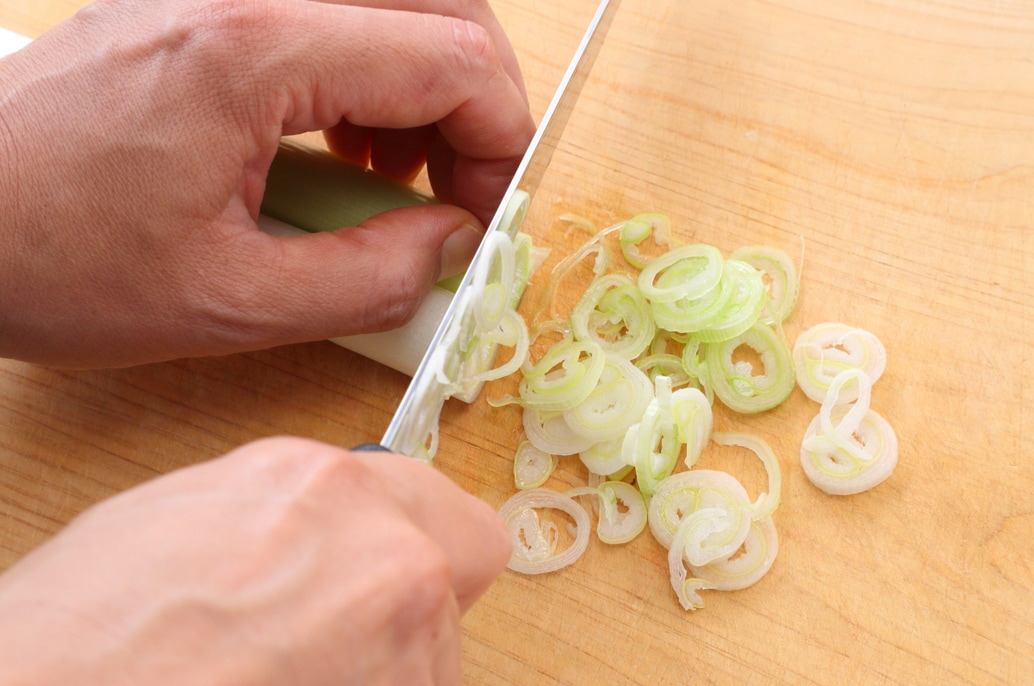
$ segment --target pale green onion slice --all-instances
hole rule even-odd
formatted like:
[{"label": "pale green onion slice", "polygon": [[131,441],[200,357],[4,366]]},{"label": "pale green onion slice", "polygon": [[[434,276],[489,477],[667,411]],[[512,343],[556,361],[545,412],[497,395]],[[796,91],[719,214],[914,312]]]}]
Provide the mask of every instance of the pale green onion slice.
[{"label": "pale green onion slice", "polygon": [[630,466],[625,462],[622,452],[623,436],[612,440],[598,442],[579,453],[579,458],[590,474],[608,476],[619,473]]},{"label": "pale green onion slice", "polygon": [[526,407],[523,412],[522,421],[526,437],[536,448],[555,455],[572,455],[587,450],[596,442],[596,438],[574,431],[561,412],[541,412],[533,408]]},{"label": "pale green onion slice", "polygon": [[677,429],[678,440],[687,446],[684,461],[687,467],[693,467],[712,436],[713,414],[710,402],[702,392],[693,388],[686,388],[673,392],[672,397],[672,413]]},{"label": "pale green onion slice", "polygon": [[[809,398],[819,403],[823,402],[832,381],[839,373],[849,369],[862,369],[873,383],[879,379],[886,367],[886,351],[882,343],[874,334],[859,328],[836,322],[817,324],[799,335],[794,345],[793,356],[798,385]],[[857,388],[842,391],[842,402],[848,402],[857,397]]]},{"label": "pale green onion slice", "polygon": [[586,399],[595,388],[606,363],[606,356],[602,348],[594,342],[565,340],[551,347],[537,363],[522,365],[522,378],[517,388],[523,405],[543,412],[560,411],[572,408]]},{"label": "pale green onion slice", "polygon": [[770,516],[753,522],[743,544],[741,553],[701,566],[690,565],[690,571],[698,582],[696,587],[725,591],[742,590],[756,583],[771,569],[778,552],[778,539],[775,524]]},{"label": "pale green onion slice", "polygon": [[709,322],[701,328],[690,328],[684,324],[674,330],[693,334],[695,339],[705,343],[719,342],[733,338],[748,330],[758,319],[767,301],[767,294],[761,273],[749,264],[739,260],[728,259],[724,264],[720,295],[717,302],[721,303],[721,308]]},{"label": "pale green onion slice", "polygon": [[766,471],[768,480],[768,489],[766,493],[761,493],[753,504],[752,519],[759,520],[770,517],[777,507],[781,499],[782,471],[777,458],[768,443],[759,437],[744,433],[722,432],[712,434],[712,439],[717,445],[743,447],[755,453],[762,463]]},{"label": "pale green onion slice", "polygon": [[597,528],[598,537],[604,542],[610,544],[621,544],[629,542],[641,533],[647,525],[647,510],[645,501],[640,491],[630,484],[620,481],[607,481],[598,486],[601,502],[601,513]]},{"label": "pale green onion slice", "polygon": [[643,295],[654,305],[661,303],[671,303],[682,300],[689,301],[697,301],[707,298],[719,285],[723,272],[722,266],[724,261],[719,250],[713,246],[702,244],[694,244],[675,249],[651,261],[640,273],[638,283]]},{"label": "pale green onion slice", "polygon": [[702,564],[731,555],[745,540],[752,520],[750,516],[751,507],[748,494],[741,483],[729,473],[716,470],[693,469],[671,475],[658,484],[649,503],[648,522],[655,539],[669,550],[682,518],[700,509],[717,508],[729,513],[729,527],[713,532],[698,543],[697,547],[689,561]]},{"label": "pale green onion slice", "polygon": [[[569,565],[578,560],[586,549],[589,539],[589,516],[585,509],[568,496],[546,488],[533,488],[520,491],[508,499],[499,510],[499,514],[509,530],[513,551],[507,568],[525,574],[538,574],[551,572]],[[558,510],[564,512],[574,521],[573,534],[574,538],[568,546],[558,553],[559,533],[555,523],[550,520],[543,522],[538,510]]]},{"label": "pale green onion slice", "polygon": [[768,246],[749,246],[738,249],[729,258],[740,260],[748,263],[768,277],[769,311],[776,321],[785,321],[795,309],[799,294],[800,283],[795,264],[784,251]]},{"label": "pale green onion slice", "polygon": [[631,425],[637,422],[654,396],[654,387],[648,376],[629,361],[617,355],[606,354],[605,363],[596,386],[584,400],[573,407],[564,411],[564,419],[574,431],[591,439],[595,442],[606,441],[623,436]]},{"label": "pale green onion slice", "polygon": [[660,247],[670,247],[672,243],[670,221],[668,217],[660,214],[649,213],[638,215],[625,222],[621,226],[619,237],[621,251],[626,261],[632,266],[638,269],[643,269],[653,258],[642,254],[638,248],[645,240],[652,237],[654,242]]},{"label": "pale green onion slice", "polygon": [[651,343],[656,333],[656,327],[648,304],[634,282],[624,274],[608,274],[597,278],[579,300],[570,317],[571,329],[576,340],[591,340],[596,342],[608,352],[616,354],[631,360],[641,354]]},{"label": "pale green onion slice", "polygon": [[[871,385],[864,370],[848,369],[835,377],[817,416],[813,420],[806,431],[801,450],[801,463],[807,478],[821,490],[830,495],[852,495],[868,490],[886,480],[896,467],[898,456],[898,444],[895,432],[888,422],[876,412],[869,409],[869,391]],[[850,386],[856,387],[859,397],[852,403],[840,403],[841,390]]]},{"label": "pale green onion slice", "polygon": [[526,440],[520,443],[516,451],[514,459],[514,478],[515,484],[518,489],[534,488],[542,485],[554,471],[557,464],[556,457],[536,447]]},{"label": "pale green onion slice", "polygon": [[[782,403],[792,392],[795,380],[794,368],[789,347],[784,338],[772,328],[759,322],[746,332],[731,340],[702,346],[710,387],[718,398],[729,408],[742,413],[756,413],[771,409]],[[755,352],[764,369],[756,371],[749,361],[734,361],[735,353],[740,346],[747,346]]]},{"label": "pale green onion slice", "polygon": [[673,471],[682,447],[679,437],[679,430],[672,412],[672,394],[670,378],[658,376],[655,383],[655,394],[638,423],[634,424],[627,430],[622,446],[622,451],[626,464],[634,466],[636,473],[636,480],[641,492],[647,496],[651,495],[659,482],[669,476]]},{"label": "pale green onion slice", "polygon": [[670,378],[673,387],[683,386],[697,382],[697,378],[689,376],[684,370],[681,357],[673,354],[663,353],[647,355],[640,357],[635,361],[636,366],[647,374],[653,382],[659,376],[666,376]]},{"label": "pale green onion slice", "polygon": [[645,529],[647,522],[647,507],[642,494],[632,485],[619,481],[605,481],[595,486],[591,485],[568,490],[564,494],[569,497],[598,496],[598,509],[597,536],[602,542],[613,545],[626,543],[632,540]]},{"label": "pale green onion slice", "polygon": [[682,517],[671,542],[668,552],[668,560],[670,580],[682,607],[687,610],[703,608],[703,603],[696,591],[711,587],[705,584],[689,583],[687,577],[686,560],[693,551],[701,550],[706,539],[713,535],[727,530],[733,525],[733,518],[731,512],[719,507],[698,509]]}]

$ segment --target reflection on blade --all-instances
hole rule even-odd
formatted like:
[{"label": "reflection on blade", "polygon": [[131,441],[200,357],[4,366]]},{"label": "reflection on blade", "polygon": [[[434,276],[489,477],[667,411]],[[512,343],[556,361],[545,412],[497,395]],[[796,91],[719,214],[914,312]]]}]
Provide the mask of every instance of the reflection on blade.
[{"label": "reflection on blade", "polygon": [[[449,392],[449,379],[443,378],[442,370],[449,365],[445,357],[449,351],[448,339],[461,333],[463,319],[470,315],[464,310],[470,306],[470,286],[473,275],[482,261],[493,259],[487,245],[490,241],[484,241],[474,257],[453,299],[382,440],[382,445],[395,452],[415,457],[433,456],[435,447],[427,442],[437,440],[436,428],[442,405]],[[597,9],[561,81],[529,147],[486,233],[498,230],[507,217],[507,210],[522,192],[532,196],[543,175],[597,54],[619,4],[619,0],[602,0]]]}]

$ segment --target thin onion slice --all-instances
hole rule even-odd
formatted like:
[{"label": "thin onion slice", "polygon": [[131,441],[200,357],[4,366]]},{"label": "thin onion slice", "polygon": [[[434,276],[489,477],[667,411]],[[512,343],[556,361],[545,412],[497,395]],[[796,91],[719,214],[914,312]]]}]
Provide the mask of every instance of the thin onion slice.
[{"label": "thin onion slice", "polygon": [[608,274],[598,277],[584,293],[574,308],[570,317],[571,329],[576,340],[593,340],[608,352],[631,360],[641,354],[651,343],[656,333],[656,327],[649,305],[636,285],[630,278],[622,274]]},{"label": "thin onion slice", "polygon": [[[507,568],[525,574],[538,574],[552,572],[572,564],[580,558],[588,545],[590,523],[588,514],[585,509],[568,496],[546,488],[534,488],[521,491],[510,497],[498,510],[510,533],[513,552]],[[562,552],[556,553],[558,535],[554,524],[548,523],[544,524],[536,511],[546,509],[561,510],[574,520],[573,540]]]},{"label": "thin onion slice", "polygon": [[[793,349],[793,358],[798,384],[806,395],[815,402],[823,402],[833,380],[839,373],[849,369],[862,369],[873,384],[879,379],[886,366],[886,351],[881,341],[873,334],[865,330],[837,322],[828,322],[815,325],[798,336]],[[842,390],[841,402],[849,402],[857,398],[857,388]]]},{"label": "thin onion slice", "polygon": [[670,549],[680,524],[685,517],[699,510],[721,510],[725,526],[714,530],[695,542],[694,548],[686,553],[689,562],[700,565],[729,556],[743,544],[750,527],[750,501],[745,489],[737,479],[725,471],[694,469],[672,475],[659,483],[649,503],[648,522],[655,539],[666,549]]},{"label": "thin onion slice", "polygon": [[743,545],[741,554],[715,561],[703,566],[690,566],[690,570],[695,577],[705,582],[708,588],[724,591],[742,590],[756,583],[771,569],[778,552],[778,540],[776,528],[771,516],[753,522]]},{"label": "thin onion slice", "polygon": [[620,481],[604,481],[595,486],[588,486],[571,489],[565,493],[568,497],[597,496],[598,500],[599,518],[597,524],[597,536],[602,542],[613,545],[628,543],[639,535],[646,527],[648,518],[646,503],[641,493],[633,485]]},{"label": "thin onion slice", "polygon": [[536,448],[530,441],[525,440],[519,444],[514,458],[514,479],[517,489],[523,489],[534,488],[542,485],[554,471],[557,464],[556,456]]},{"label": "thin onion slice", "polygon": [[772,247],[759,245],[740,248],[730,255],[730,259],[737,259],[748,263],[768,277],[769,311],[776,321],[785,321],[795,309],[799,294],[800,283],[794,261],[783,251]]},{"label": "thin onion slice", "polygon": [[[886,420],[868,407],[870,382],[865,372],[859,369],[848,369],[834,378],[825,401],[806,431],[801,450],[801,463],[807,478],[821,490],[830,495],[852,495],[871,489],[888,478],[896,466],[898,458],[898,444],[895,432]],[[849,386],[860,389],[860,396],[852,403],[839,403],[841,390]]]},{"label": "thin onion slice", "polygon": [[[795,380],[794,368],[789,347],[782,335],[774,329],[758,321],[754,326],[740,336],[727,341],[701,346],[710,387],[718,398],[729,408],[742,413],[756,413],[771,409],[781,404],[792,392]],[[740,346],[746,346],[754,350],[764,368],[759,372],[747,361],[734,362],[734,354]]]},{"label": "thin onion slice", "polygon": [[782,474],[781,467],[775,454],[767,442],[756,436],[750,434],[735,432],[717,432],[712,435],[712,439],[717,445],[743,447],[755,453],[765,467],[768,479],[768,491],[760,494],[753,504],[752,519],[758,520],[770,517],[777,507],[781,498]]}]

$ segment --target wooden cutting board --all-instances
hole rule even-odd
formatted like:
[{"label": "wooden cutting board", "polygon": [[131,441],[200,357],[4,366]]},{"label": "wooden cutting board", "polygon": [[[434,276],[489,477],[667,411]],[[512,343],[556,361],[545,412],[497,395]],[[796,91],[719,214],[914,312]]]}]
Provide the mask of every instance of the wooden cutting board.
[{"label": "wooden cutting board", "polygon": [[[782,408],[748,419],[718,409],[715,428],[756,432],[774,447],[784,470],[783,500],[776,513],[780,552],[770,575],[745,592],[705,593],[706,609],[684,613],[668,585],[665,552],[647,534],[620,548],[594,542],[576,566],[538,578],[506,573],[465,619],[464,674],[469,684],[900,683],[1030,683],[1034,676],[1034,396],[1034,306],[1034,3],[968,0],[860,1],[625,0],[525,225],[556,260],[582,238],[564,233],[556,217],[575,212],[603,226],[646,210],[669,214],[679,239],[712,243],[727,252],[748,244],[769,244],[804,257],[802,299],[786,330],[790,337],[821,321],[842,321],[876,332],[889,351],[887,372],[874,389],[872,406],[893,423],[900,441],[900,464],[890,480],[869,493],[843,498],[825,496],[807,482],[797,462],[801,435],[817,407],[797,391]],[[322,342],[222,358],[183,361],[116,371],[65,372],[0,361],[0,568],[10,566],[88,505],[133,484],[264,435],[292,432],[347,446],[377,438],[405,388],[405,377]],[[445,409],[438,466],[462,485],[497,506],[513,492],[510,459],[521,430],[518,413],[479,402]],[[593,8],[587,0],[499,0],[493,4],[521,58],[534,111],[541,114]],[[34,36],[73,12],[80,2],[0,0],[0,25]],[[717,451],[703,459],[733,470],[756,492],[761,469]],[[566,459],[548,485],[563,488],[585,479],[579,462]]]}]

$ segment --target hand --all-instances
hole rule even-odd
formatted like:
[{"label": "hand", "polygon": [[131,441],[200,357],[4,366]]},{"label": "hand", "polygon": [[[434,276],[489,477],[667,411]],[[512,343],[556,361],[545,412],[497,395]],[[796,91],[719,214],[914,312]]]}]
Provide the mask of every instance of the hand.
[{"label": "hand", "polygon": [[0,577],[0,657],[5,685],[96,684],[199,685],[450,684],[459,682],[459,618],[506,565],[510,549],[506,529],[489,506],[466,493],[433,468],[389,453],[350,453],[310,441],[280,438],[253,443],[217,460],[167,475],[95,506]]},{"label": "hand", "polygon": [[[388,328],[404,323],[436,279],[458,270],[470,256],[534,131],[515,58],[485,0],[360,0],[352,4],[290,0],[100,0],[0,64],[0,356],[62,366],[118,366],[189,356],[219,354]],[[408,178],[426,157],[436,195],[450,204],[384,213],[355,228],[312,236],[273,239],[255,228],[266,172],[282,134],[327,129],[332,148],[398,178]]]}]

